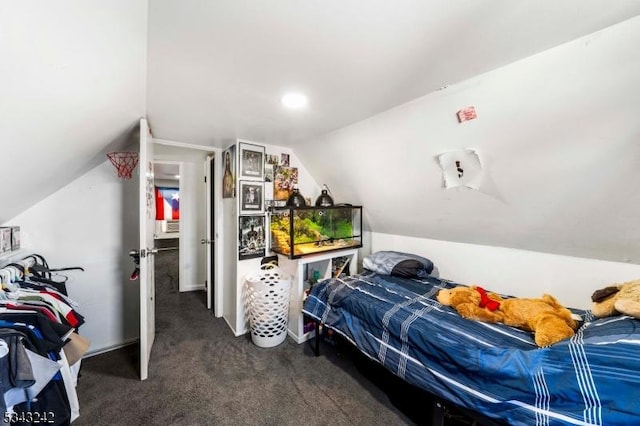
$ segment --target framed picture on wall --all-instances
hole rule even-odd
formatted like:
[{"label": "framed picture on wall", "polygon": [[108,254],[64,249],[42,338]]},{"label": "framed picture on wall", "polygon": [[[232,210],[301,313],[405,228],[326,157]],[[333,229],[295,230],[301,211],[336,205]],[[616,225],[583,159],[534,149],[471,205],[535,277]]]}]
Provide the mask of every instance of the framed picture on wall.
[{"label": "framed picture on wall", "polygon": [[240,203],[240,210],[241,214],[245,214],[264,213],[264,183],[260,181],[240,181],[239,189]]},{"label": "framed picture on wall", "polygon": [[265,256],[266,239],[265,238],[265,217],[262,215],[256,215],[252,216],[240,216],[239,219],[239,247],[238,245],[239,260],[241,260]]},{"label": "framed picture on wall", "polygon": [[222,198],[231,198],[235,197],[236,159],[236,146],[232,145],[223,152],[222,159],[223,163],[222,165],[223,169],[222,194]]},{"label": "framed picture on wall", "polygon": [[239,143],[240,173],[239,177],[242,179],[249,179],[264,180],[264,170],[265,148],[264,146],[255,145],[246,143]]}]

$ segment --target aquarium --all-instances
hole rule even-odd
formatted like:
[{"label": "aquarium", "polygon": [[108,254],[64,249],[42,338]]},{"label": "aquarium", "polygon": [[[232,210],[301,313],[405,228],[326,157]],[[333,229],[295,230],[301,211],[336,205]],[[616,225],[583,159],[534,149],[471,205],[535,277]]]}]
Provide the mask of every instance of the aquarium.
[{"label": "aquarium", "polygon": [[297,258],[307,255],[348,248],[362,247],[362,206],[339,205],[330,207],[272,207],[270,217],[271,245],[271,251],[293,258]]}]

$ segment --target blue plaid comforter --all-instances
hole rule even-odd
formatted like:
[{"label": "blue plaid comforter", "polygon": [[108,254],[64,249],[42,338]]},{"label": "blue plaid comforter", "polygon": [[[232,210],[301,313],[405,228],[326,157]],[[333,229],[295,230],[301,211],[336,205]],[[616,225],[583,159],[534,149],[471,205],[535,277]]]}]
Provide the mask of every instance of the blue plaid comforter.
[{"label": "blue plaid comforter", "polygon": [[454,310],[438,303],[435,297],[439,289],[455,287],[455,283],[431,277],[419,281],[366,272],[343,279],[326,280],[314,286],[304,305],[303,312],[344,336],[365,354],[408,382],[461,406],[513,425],[625,425],[640,424],[640,321],[622,316],[594,320],[589,311],[575,311],[586,320],[574,337],[546,348],[538,348],[533,341],[532,334],[500,324],[489,324],[463,319]]}]

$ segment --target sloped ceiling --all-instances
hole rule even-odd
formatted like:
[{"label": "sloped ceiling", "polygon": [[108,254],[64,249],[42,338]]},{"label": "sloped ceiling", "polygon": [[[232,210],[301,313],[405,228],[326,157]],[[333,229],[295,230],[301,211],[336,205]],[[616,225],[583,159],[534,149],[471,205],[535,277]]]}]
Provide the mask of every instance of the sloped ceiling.
[{"label": "sloped ceiling", "polygon": [[[375,232],[521,249],[640,264],[640,228],[637,224],[640,216],[640,102],[640,52],[634,40],[640,40],[640,16],[593,34],[451,86],[352,125],[297,145],[295,151],[319,183],[325,183],[331,188],[337,202],[363,203],[367,227]],[[445,189],[441,170],[435,157],[444,152],[467,148],[476,149],[484,166],[484,179],[479,191],[463,187]],[[456,112],[469,105],[476,106],[477,119],[458,123]],[[540,280],[545,281],[545,265],[540,265]],[[518,268],[516,263],[504,268]],[[460,167],[467,169],[463,158]]]},{"label": "sloped ceiling", "polygon": [[[638,212],[623,205],[625,195],[633,199],[631,190],[616,191],[611,204],[602,204],[596,195],[577,204],[596,213],[572,221],[558,205],[569,206],[568,190],[584,189],[577,177],[595,164],[583,158],[565,186],[546,197],[538,196],[558,181],[533,182],[537,192],[532,197],[521,195],[517,171],[508,167],[493,172],[518,187],[511,190],[496,184],[496,198],[471,201],[456,193],[427,193],[443,204],[435,211],[403,199],[402,209],[390,210],[388,201],[420,191],[423,177],[397,159],[394,170],[372,167],[400,152],[416,161],[422,154],[427,168],[433,168],[432,153],[474,144],[445,130],[431,134],[427,144],[416,127],[424,116],[434,121],[470,100],[465,84],[478,84],[485,90],[509,90],[515,94],[518,85],[499,85],[494,78],[514,79],[511,73],[490,77],[487,86],[475,77],[640,15],[640,2],[633,0],[542,0],[538,1],[470,0],[401,0],[390,2],[359,0],[302,1],[298,0],[186,0],[24,1],[0,4],[0,125],[2,202],[0,209],[1,224],[105,159],[104,152],[125,146],[140,116],[148,115],[155,138],[221,147],[238,138],[292,147],[321,183],[327,181],[342,200],[356,202],[368,196],[370,225],[377,231],[617,259],[635,248],[635,234],[626,234],[623,245],[614,243]],[[599,89],[598,95],[615,114],[608,116],[607,126],[578,131],[544,121],[553,112],[570,110],[576,104],[550,102],[555,94],[545,91],[546,76],[526,82],[527,92],[547,94],[524,110],[531,122],[508,127],[521,133],[521,144],[503,146],[505,136],[488,133],[475,140],[496,164],[512,163],[515,154],[525,151],[546,162],[556,146],[565,157],[573,155],[576,144],[562,148],[567,138],[589,137],[587,159],[614,152],[607,160],[623,160],[624,178],[633,178],[633,128],[625,125],[625,137],[615,141],[612,151],[591,148],[611,141],[592,137],[613,131],[616,123],[635,120],[633,104],[623,101],[627,114],[614,105],[621,95],[619,83],[608,99],[608,83]],[[342,128],[427,94],[430,107],[406,110],[421,117],[406,125],[382,119],[383,136],[368,126],[379,119],[364,122],[365,133]],[[311,103],[305,111],[283,111],[279,98],[287,90],[304,91]],[[379,170],[395,173],[410,194],[382,185],[372,194],[371,176],[385,176]],[[621,185],[620,177],[596,172],[598,195]],[[631,67],[603,68],[607,82],[623,81],[625,68],[635,72],[635,56],[631,55]],[[550,130],[543,156],[534,152],[533,128]],[[562,178],[563,165],[548,162],[535,172]],[[500,114],[507,115],[527,104],[526,99],[512,97]],[[402,215],[406,210],[431,220],[430,225]],[[614,223],[587,237],[577,237],[607,221]],[[539,72],[536,61],[521,71],[528,77]],[[572,89],[577,92],[598,81],[593,76]],[[620,220],[606,210],[609,205],[626,212]],[[503,126],[505,121],[485,120],[481,126]],[[368,152],[369,169],[355,161]],[[364,135],[378,137],[370,147]],[[459,211],[478,213],[471,220]],[[572,82],[572,74],[564,74],[562,82]],[[564,113],[564,120],[577,120],[575,115]],[[486,148],[499,146],[504,156]],[[563,244],[553,237],[564,232]],[[512,221],[506,230],[498,224]],[[634,41],[618,39],[624,46]],[[404,136],[407,145],[396,144]],[[563,223],[572,229],[559,231]],[[493,96],[483,92],[485,102]],[[505,204],[497,208],[492,199]],[[576,93],[566,98],[576,101]]]},{"label": "sloped ceiling", "polygon": [[146,114],[147,0],[62,0],[54,2],[27,0],[23,1],[4,1],[0,3],[0,144],[0,184],[3,192],[0,207],[0,223],[6,222],[25,209],[105,160],[104,152],[123,148],[140,117]]},{"label": "sloped ceiling", "polygon": [[[240,138],[281,145],[291,145],[358,121],[446,86],[499,67],[630,18],[640,13],[640,1],[566,0],[515,1],[493,0],[405,0],[391,1],[345,0],[304,1],[296,0],[247,1],[153,0],[149,5],[148,117],[155,136],[159,138],[222,147],[230,139]],[[287,90],[300,90],[308,95],[311,103],[306,111],[284,111],[279,102],[281,95]]]},{"label": "sloped ceiling", "polygon": [[[156,138],[222,147],[235,137],[291,147],[319,183],[327,183],[339,202],[363,203],[367,229],[377,232],[531,250],[582,257],[640,263],[640,230],[634,224],[640,214],[638,185],[640,174],[633,165],[640,154],[638,147],[640,107],[632,94],[640,93],[637,40],[640,2],[587,0],[495,1],[491,0],[307,1],[290,0],[205,2],[157,0],[150,3],[148,114]],[[488,176],[482,192],[460,189],[444,190],[435,154],[468,146],[480,150]],[[279,104],[280,95],[289,90],[305,91],[311,102],[305,111],[285,111]],[[461,126],[455,120],[456,110],[471,104],[479,109],[479,119]]]}]

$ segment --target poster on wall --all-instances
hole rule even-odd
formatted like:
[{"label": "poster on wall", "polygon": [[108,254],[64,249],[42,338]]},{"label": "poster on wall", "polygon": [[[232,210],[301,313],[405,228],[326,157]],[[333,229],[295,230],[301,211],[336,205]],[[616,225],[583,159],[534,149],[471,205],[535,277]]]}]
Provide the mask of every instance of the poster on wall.
[{"label": "poster on wall", "polygon": [[294,186],[298,184],[298,169],[293,167],[287,167],[282,166],[274,168],[274,189],[273,200],[287,200],[293,190]]},{"label": "poster on wall", "polygon": [[265,164],[265,181],[264,192],[265,208],[269,207],[269,202],[273,202],[273,191],[274,183],[273,185],[274,177],[274,166],[271,164]]},{"label": "poster on wall", "polygon": [[277,166],[279,163],[279,156],[275,154],[266,154],[265,160],[265,164],[273,166]]},{"label": "poster on wall", "polygon": [[261,215],[255,216],[239,216],[239,260],[241,260],[265,256],[265,248],[266,244],[265,233],[265,217]]},{"label": "poster on wall", "polygon": [[461,149],[442,153],[436,157],[442,170],[444,186],[445,188],[462,187],[468,187],[479,191],[483,176],[483,169],[477,152],[472,149]]},{"label": "poster on wall", "polygon": [[270,164],[266,164],[265,167],[265,182],[273,182],[274,178],[274,166]]},{"label": "poster on wall", "polygon": [[236,194],[235,193],[235,181],[236,175],[235,171],[236,159],[236,148],[234,144],[224,151],[222,156],[223,166],[222,195],[223,198],[234,198]]},{"label": "poster on wall", "polygon": [[266,153],[265,158],[264,180],[265,182],[264,191],[265,209],[270,207],[274,205],[273,198],[274,200],[274,172],[275,168],[279,165],[280,159],[280,154],[274,154]]},{"label": "poster on wall", "polygon": [[239,143],[240,155],[240,178],[251,178],[260,180],[264,180],[264,167],[265,147],[246,143]]},{"label": "poster on wall", "polygon": [[240,181],[240,194],[241,214],[245,214],[260,213],[264,212],[264,202],[263,189],[264,185],[263,182],[253,181]]}]

